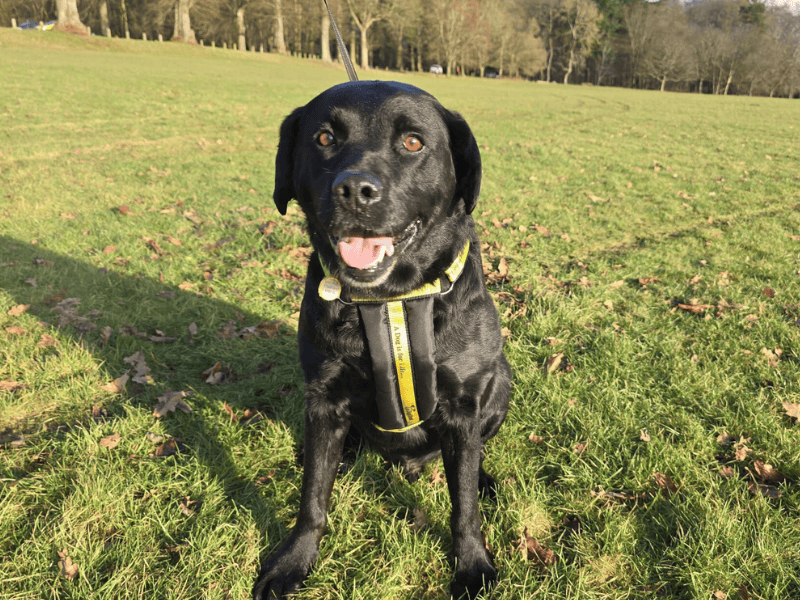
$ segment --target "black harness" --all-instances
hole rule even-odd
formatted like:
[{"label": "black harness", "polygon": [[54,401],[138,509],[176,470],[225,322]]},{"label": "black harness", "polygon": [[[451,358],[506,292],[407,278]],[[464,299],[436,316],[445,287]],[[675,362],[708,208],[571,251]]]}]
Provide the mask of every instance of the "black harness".
[{"label": "black harness", "polygon": [[[386,432],[404,432],[419,425],[433,414],[437,404],[435,350],[433,320],[433,302],[435,296],[448,293],[464,269],[470,245],[469,240],[443,276],[408,293],[389,298],[379,299],[353,297],[349,303],[356,304],[364,327],[375,380],[378,417],[375,427]],[[339,300],[340,285],[320,259],[325,276],[318,289],[321,298],[328,301]]]}]

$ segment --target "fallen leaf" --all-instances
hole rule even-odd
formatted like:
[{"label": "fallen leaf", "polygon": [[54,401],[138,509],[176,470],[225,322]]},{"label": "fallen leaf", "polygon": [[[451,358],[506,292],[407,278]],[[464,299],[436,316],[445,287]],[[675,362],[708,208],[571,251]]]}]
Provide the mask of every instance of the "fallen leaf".
[{"label": "fallen leaf", "polygon": [[27,333],[27,331],[23,328],[19,326],[10,326],[5,328],[6,332],[12,335],[22,335]]},{"label": "fallen leaf", "polygon": [[125,389],[125,387],[130,377],[129,375],[129,371],[126,371],[125,373],[113,381],[100,387],[101,389],[112,393],[122,393]]},{"label": "fallen leaf", "polygon": [[100,439],[99,444],[102,447],[109,448],[109,449],[117,447],[120,442],[121,437],[120,434],[114,434]]},{"label": "fallen leaf", "polygon": [[763,294],[769,298],[773,298],[775,297],[775,293],[773,289],[769,287],[765,287],[763,290]]},{"label": "fallen leaf", "polygon": [[782,402],[782,405],[788,417],[792,418],[796,421],[800,420],[800,403]]},{"label": "fallen leaf", "polygon": [[198,329],[198,325],[194,322],[192,322],[188,327],[189,333],[191,338],[193,338],[197,335]]},{"label": "fallen leaf", "polygon": [[780,348],[776,348],[774,351],[766,348],[762,346],[761,352],[770,367],[777,367],[780,358],[783,352]]},{"label": "fallen leaf", "polygon": [[436,484],[444,484],[446,481],[444,473],[440,472],[438,466],[435,466],[430,478],[431,483]]},{"label": "fallen leaf", "polygon": [[640,430],[640,440],[646,443],[648,443],[651,441],[651,437],[647,429],[645,428]]},{"label": "fallen leaf", "polygon": [[58,344],[58,340],[54,338],[48,334],[42,334],[38,345],[43,348],[50,347],[54,346]]},{"label": "fallen leaf", "polygon": [[22,389],[26,386],[24,384],[16,381],[10,380],[0,380],[0,391],[6,391],[13,392],[20,389]]},{"label": "fallen leaf", "polygon": [[192,412],[191,408],[183,399],[193,394],[193,391],[169,391],[158,397],[158,404],[154,405],[153,416],[159,418],[164,416],[169,412],[173,412],[178,409],[186,413]]},{"label": "fallen leaf", "polygon": [[36,278],[30,278],[25,280],[25,283],[33,287],[38,287],[38,284]]},{"label": "fallen leaf", "polygon": [[58,556],[62,559],[57,563],[60,570],[60,574],[70,580],[76,579],[79,570],[77,564],[73,562],[71,558],[67,554],[67,550],[66,549],[57,552]]},{"label": "fallen leaf", "polygon": [[725,592],[718,590],[713,595],[713,599],[716,600],[725,600],[727,599],[727,595]]},{"label": "fallen leaf", "polygon": [[13,317],[19,316],[25,312],[30,308],[30,305],[25,305],[21,304],[13,307],[7,311],[7,314]]},{"label": "fallen leaf", "polygon": [[544,442],[544,438],[541,437],[533,433],[529,436],[529,441],[534,444],[540,444]]},{"label": "fallen leaf", "polygon": [[603,306],[607,309],[613,311],[614,307],[613,306],[613,302],[609,299],[610,300],[606,300],[603,302]]},{"label": "fallen leaf", "polygon": [[763,483],[775,483],[781,481],[783,478],[783,474],[773,468],[773,466],[760,460],[753,461],[753,466],[758,476]]},{"label": "fallen leaf", "polygon": [[545,367],[545,371],[547,374],[551,374],[556,371],[561,367],[564,357],[564,353],[556,353],[549,358],[546,362]]},{"label": "fallen leaf", "polygon": [[761,495],[767,498],[774,499],[779,499],[782,495],[779,489],[773,486],[751,482],[748,486],[748,490],[754,495]]},{"label": "fallen leaf", "polygon": [[735,474],[733,467],[729,466],[725,466],[720,469],[720,475],[724,478],[728,479],[733,477]]},{"label": "fallen leaf", "polygon": [[236,414],[234,410],[226,403],[223,403],[223,409],[227,412],[230,417],[231,421],[235,422],[239,422],[239,418]]},{"label": "fallen leaf", "polygon": [[535,563],[544,568],[552,567],[557,562],[558,558],[552,551],[541,546],[538,541],[529,534],[526,527],[522,536],[518,542],[517,547],[526,559]]},{"label": "fallen leaf", "polygon": [[509,268],[504,256],[501,258],[498,265],[498,269],[497,269],[499,277],[503,279],[507,279],[509,272]]},{"label": "fallen leaf", "polygon": [[580,456],[585,453],[588,448],[588,442],[584,442],[586,443],[581,443],[575,444],[573,448],[573,452],[579,456]]},{"label": "fallen leaf", "polygon": [[145,435],[145,438],[149,441],[155,444],[157,444],[161,443],[164,439],[162,435],[156,434],[148,431]]},{"label": "fallen leaf", "polygon": [[667,496],[677,492],[678,488],[668,475],[661,473],[654,473],[653,477],[656,483],[661,489],[665,491]]},{"label": "fallen leaf", "polygon": [[749,448],[746,444],[742,443],[737,447],[734,455],[737,462],[742,462],[746,459],[749,454],[753,452],[753,450]]},{"label": "fallen leaf", "polygon": [[699,314],[705,312],[706,310],[713,309],[715,305],[705,304],[686,304],[678,303],[677,307],[685,311],[690,312],[694,314]]},{"label": "fallen leaf", "polygon": [[189,496],[186,496],[185,499],[181,500],[179,504],[181,511],[183,515],[189,517],[193,516],[195,512],[195,508],[194,508],[197,503],[194,499],[193,501]]},{"label": "fallen leaf", "polygon": [[131,355],[122,359],[123,361],[128,364],[132,365],[133,374],[131,378],[134,382],[142,384],[152,384],[155,382],[149,374],[151,369],[147,366],[143,352],[140,350]]},{"label": "fallen leaf", "polygon": [[411,526],[411,529],[416,532],[420,531],[429,525],[429,521],[425,512],[422,508],[416,507],[413,510],[414,522]]},{"label": "fallen leaf", "polygon": [[616,289],[620,288],[625,284],[625,280],[618,280],[609,284],[609,288]]},{"label": "fallen leaf", "polygon": [[723,446],[727,446],[732,444],[736,441],[736,437],[731,435],[725,431],[716,437],[716,439],[719,444]]},{"label": "fallen leaf", "polygon": [[155,456],[158,457],[167,457],[185,451],[186,447],[182,444],[182,440],[179,438],[172,438],[156,447]]}]

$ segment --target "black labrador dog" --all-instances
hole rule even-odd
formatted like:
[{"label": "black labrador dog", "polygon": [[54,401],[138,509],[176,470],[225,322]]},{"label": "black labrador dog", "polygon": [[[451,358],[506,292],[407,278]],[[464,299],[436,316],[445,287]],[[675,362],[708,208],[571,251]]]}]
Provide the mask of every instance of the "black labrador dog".
[{"label": "black labrador dog", "polygon": [[496,569],[482,539],[478,506],[479,490],[492,494],[494,482],[482,469],[483,444],[496,433],[507,413],[511,378],[496,310],[485,285],[478,240],[471,215],[479,195],[481,164],[479,148],[463,117],[442,107],[431,95],[412,86],[393,82],[359,81],[334,86],[288,116],[282,124],[276,161],[275,204],[283,215],[291,198],[297,199],[304,213],[313,249],[307,274],[299,326],[299,350],[305,381],[304,471],[298,520],[287,541],[263,564],[253,592],[254,599],[283,598],[299,589],[313,565],[326,524],[329,500],[348,434],[355,432],[390,463],[401,466],[411,482],[427,462],[441,455],[452,504],[451,524],[455,577],[450,589],[455,598],[474,597],[496,580]]}]

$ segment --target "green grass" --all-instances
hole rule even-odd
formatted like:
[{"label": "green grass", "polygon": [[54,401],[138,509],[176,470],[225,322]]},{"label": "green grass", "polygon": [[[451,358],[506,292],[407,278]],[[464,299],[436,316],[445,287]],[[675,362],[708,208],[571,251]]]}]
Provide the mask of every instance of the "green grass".
[{"label": "green grass", "polygon": [[[270,202],[277,131],[284,114],[345,77],[341,70],[291,58],[176,45],[0,30],[0,380],[23,386],[0,394],[0,594],[4,600],[43,598],[246,598],[262,556],[284,539],[294,520],[302,474],[295,457],[302,430],[302,384],[294,340],[306,258],[292,249],[307,245],[297,205],[281,218]],[[487,262],[495,271],[505,256],[509,279],[491,278],[490,286],[509,336],[506,348],[516,380],[508,421],[487,448],[486,468],[502,483],[496,504],[482,502],[483,527],[501,576],[491,599],[710,599],[713,594],[779,600],[800,597],[799,428],[781,404],[800,402],[800,144],[796,101],[715,97],[377,72],[361,76],[395,77],[425,88],[468,119],[483,151],[483,195],[476,212]],[[444,484],[431,481],[436,464],[413,486],[366,451],[335,486],[321,557],[299,599],[442,599],[449,587],[449,501]],[[101,388],[132,367],[122,359],[142,350],[153,382],[130,383],[120,395]],[[166,390],[192,390],[191,411],[153,418],[152,407]],[[525,529],[559,560],[547,569],[516,549]],[[229,320],[238,328],[276,322],[268,337],[243,339],[217,335]],[[160,458],[146,432],[183,439],[184,453]],[[217,361],[232,367],[233,381],[212,387],[199,374]],[[762,496],[757,460],[770,464],[782,474]],[[240,425],[230,419],[225,403],[238,415],[257,409],[265,418]],[[79,566],[73,580],[59,573],[60,550]],[[81,298],[72,316],[52,309],[67,298]],[[662,492],[653,474],[668,474],[679,491]],[[564,355],[559,369],[547,374],[546,364],[558,352]],[[101,447],[100,439],[119,433],[119,446]],[[414,528],[414,508],[423,510],[428,522]],[[677,305],[711,305],[697,315]],[[7,312],[19,304],[31,306],[17,317]],[[160,333],[178,340],[164,343],[149,340]],[[717,441],[727,431],[738,443]]]}]

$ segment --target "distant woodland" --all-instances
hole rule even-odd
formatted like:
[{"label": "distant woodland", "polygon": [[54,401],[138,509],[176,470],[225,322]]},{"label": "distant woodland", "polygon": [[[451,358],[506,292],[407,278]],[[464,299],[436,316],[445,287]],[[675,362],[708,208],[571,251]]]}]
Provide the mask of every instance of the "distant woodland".
[{"label": "distant woodland", "polygon": [[[432,64],[440,64],[448,75],[512,77],[569,84],[589,84],[713,94],[731,94],[800,97],[800,15],[750,0],[700,0],[686,4],[671,0],[648,2],[641,0],[330,0],[331,9],[358,69],[428,70]],[[323,0],[0,0],[0,24],[57,20],[59,27],[97,35],[182,41],[249,51],[262,51],[297,55],[326,61],[339,60],[336,43]]]}]

